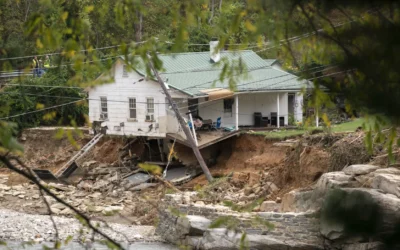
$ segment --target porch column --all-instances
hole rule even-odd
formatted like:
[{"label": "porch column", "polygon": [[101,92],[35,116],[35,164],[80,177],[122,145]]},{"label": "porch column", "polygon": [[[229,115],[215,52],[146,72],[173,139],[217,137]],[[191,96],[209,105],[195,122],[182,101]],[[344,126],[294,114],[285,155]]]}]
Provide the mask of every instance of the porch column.
[{"label": "porch column", "polygon": [[280,99],[279,101],[280,97],[279,99],[279,93],[277,93],[277,128],[281,127],[280,126],[280,118],[279,120],[280,114],[280,107],[279,103]]},{"label": "porch column", "polygon": [[236,130],[239,130],[239,99],[237,94],[235,97],[235,124]]}]

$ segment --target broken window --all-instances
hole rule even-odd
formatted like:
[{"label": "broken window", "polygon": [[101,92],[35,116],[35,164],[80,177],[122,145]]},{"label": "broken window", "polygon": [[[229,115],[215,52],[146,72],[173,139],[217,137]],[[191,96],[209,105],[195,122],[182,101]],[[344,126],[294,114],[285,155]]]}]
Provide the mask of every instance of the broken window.
[{"label": "broken window", "polygon": [[224,113],[232,114],[232,108],[234,100],[235,99],[225,99],[223,100],[224,102]]},{"label": "broken window", "polygon": [[108,117],[108,110],[107,101],[107,97],[100,97],[100,107],[101,111],[100,118],[103,119],[107,119]]},{"label": "broken window", "polygon": [[136,112],[136,98],[129,98],[129,118],[134,119],[138,118],[136,116],[137,113]]},{"label": "broken window", "polygon": [[124,77],[128,77],[128,73],[127,66],[125,63],[123,66],[123,72],[122,76]]}]

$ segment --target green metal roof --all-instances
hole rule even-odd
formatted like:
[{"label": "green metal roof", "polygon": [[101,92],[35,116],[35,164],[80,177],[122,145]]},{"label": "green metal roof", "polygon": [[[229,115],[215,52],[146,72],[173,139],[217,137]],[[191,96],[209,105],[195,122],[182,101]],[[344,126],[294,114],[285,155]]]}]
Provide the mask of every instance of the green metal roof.
[{"label": "green metal roof", "polygon": [[[215,88],[229,88],[229,79],[225,79],[221,82],[219,79],[224,63],[237,64],[241,60],[246,66],[248,72],[234,77],[236,84],[235,92],[260,91],[271,91],[286,90],[291,91],[300,90],[305,87],[309,87],[306,80],[299,81],[295,75],[272,68],[271,65],[275,60],[265,60],[258,56],[255,52],[248,50],[242,51],[221,51],[221,59],[219,63],[214,63],[210,61],[210,52],[196,52],[168,54],[159,55],[160,60],[163,62],[163,69],[159,73],[169,86],[170,86],[193,96],[204,95],[200,90]],[[142,70],[138,69],[139,73],[144,73]]]}]

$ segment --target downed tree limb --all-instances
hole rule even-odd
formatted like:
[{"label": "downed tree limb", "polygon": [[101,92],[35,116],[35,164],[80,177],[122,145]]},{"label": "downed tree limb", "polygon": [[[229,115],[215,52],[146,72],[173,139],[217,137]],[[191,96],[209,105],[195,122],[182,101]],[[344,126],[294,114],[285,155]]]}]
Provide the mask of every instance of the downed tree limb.
[{"label": "downed tree limb", "polygon": [[173,184],[166,180],[156,175],[152,175],[155,179],[159,181],[163,184],[169,188],[170,188],[179,193],[180,193],[182,192],[173,185]]}]

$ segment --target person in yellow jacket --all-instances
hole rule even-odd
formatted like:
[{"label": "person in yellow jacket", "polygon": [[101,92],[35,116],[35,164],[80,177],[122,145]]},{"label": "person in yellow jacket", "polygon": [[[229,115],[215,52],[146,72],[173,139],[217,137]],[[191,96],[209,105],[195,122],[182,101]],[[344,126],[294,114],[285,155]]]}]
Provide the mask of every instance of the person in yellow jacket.
[{"label": "person in yellow jacket", "polygon": [[36,55],[35,57],[34,55],[34,58],[32,62],[33,74],[34,78],[35,76],[39,77],[39,62]]},{"label": "person in yellow jacket", "polygon": [[48,55],[45,57],[44,64],[44,68],[46,72],[50,67],[50,59]]}]

